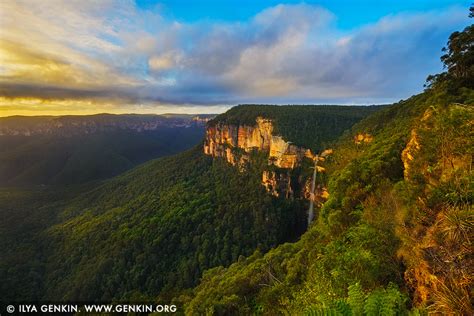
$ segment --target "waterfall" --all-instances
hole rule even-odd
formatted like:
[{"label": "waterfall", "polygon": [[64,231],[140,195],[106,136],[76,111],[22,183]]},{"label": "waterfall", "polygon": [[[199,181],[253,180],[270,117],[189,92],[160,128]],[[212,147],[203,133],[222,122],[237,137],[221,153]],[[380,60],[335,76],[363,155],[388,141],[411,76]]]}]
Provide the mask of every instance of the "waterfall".
[{"label": "waterfall", "polygon": [[317,166],[319,159],[319,158],[317,155],[315,158],[315,163],[314,168],[312,181],[310,195],[310,206],[308,212],[308,228],[314,218],[314,204],[315,192],[316,180],[317,170]]}]

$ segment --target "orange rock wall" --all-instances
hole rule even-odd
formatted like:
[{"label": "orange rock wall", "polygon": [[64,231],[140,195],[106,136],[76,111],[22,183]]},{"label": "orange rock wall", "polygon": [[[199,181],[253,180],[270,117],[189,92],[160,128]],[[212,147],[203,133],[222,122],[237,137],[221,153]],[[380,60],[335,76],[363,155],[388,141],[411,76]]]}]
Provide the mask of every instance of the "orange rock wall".
[{"label": "orange rock wall", "polygon": [[239,148],[248,153],[253,150],[265,151],[269,153],[269,163],[281,168],[293,169],[299,164],[304,157],[313,157],[310,151],[287,142],[280,136],[273,135],[273,125],[271,120],[260,118],[256,119],[256,126],[241,125],[237,126],[233,125],[219,124],[207,127],[204,148],[204,153],[215,157],[222,157],[232,164],[236,164],[237,160],[232,151],[233,148]]}]

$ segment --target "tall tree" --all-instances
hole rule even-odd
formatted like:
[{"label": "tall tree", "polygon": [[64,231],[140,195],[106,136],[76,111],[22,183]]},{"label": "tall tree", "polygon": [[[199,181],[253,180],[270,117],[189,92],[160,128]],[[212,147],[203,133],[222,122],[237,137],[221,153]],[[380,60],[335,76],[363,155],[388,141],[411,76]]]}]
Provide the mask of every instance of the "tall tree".
[{"label": "tall tree", "polygon": [[[467,87],[474,88],[474,26],[472,23],[461,32],[457,31],[451,34],[448,41],[447,46],[442,49],[444,53],[440,60],[443,62],[447,72],[441,74],[427,77],[427,80],[430,86],[438,82],[448,80],[455,84],[456,87]],[[474,17],[474,6],[471,6],[469,17]]]}]

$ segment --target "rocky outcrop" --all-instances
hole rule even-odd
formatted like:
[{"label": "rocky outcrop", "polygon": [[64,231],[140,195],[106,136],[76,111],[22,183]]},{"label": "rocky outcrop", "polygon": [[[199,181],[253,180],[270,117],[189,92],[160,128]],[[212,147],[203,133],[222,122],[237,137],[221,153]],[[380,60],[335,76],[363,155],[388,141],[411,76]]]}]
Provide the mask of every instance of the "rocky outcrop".
[{"label": "rocky outcrop", "polygon": [[271,120],[258,117],[255,126],[243,125],[238,126],[219,123],[207,127],[204,148],[204,153],[215,157],[223,157],[230,163],[234,165],[241,160],[236,157],[236,154],[239,150],[244,156],[254,150],[263,151],[268,152],[268,156],[269,164],[274,165],[279,168],[292,169],[299,165],[304,157],[313,157],[311,151],[294,145],[284,140],[281,136],[273,135],[274,128]]},{"label": "rocky outcrop", "polygon": [[416,130],[412,130],[410,139],[406,147],[402,152],[402,160],[404,167],[404,175],[405,179],[408,179],[410,175],[410,170],[412,162],[414,159],[414,157],[421,147],[420,148],[419,138],[417,134]]},{"label": "rocky outcrop", "polygon": [[369,143],[373,141],[373,136],[367,133],[360,133],[354,136],[354,143],[358,145],[366,143]]},{"label": "rocky outcrop", "polygon": [[329,197],[329,193],[327,190],[327,188],[321,185],[317,185],[315,188],[314,194],[311,194],[311,183],[310,179],[308,179],[305,184],[302,194],[305,199],[309,200],[313,199],[314,203],[315,203],[316,207],[320,207],[326,202]]},{"label": "rocky outcrop", "polygon": [[[223,158],[232,165],[236,165],[242,170],[249,159],[249,153],[255,150],[265,152],[268,156],[268,161],[269,169],[262,172],[262,184],[271,195],[278,197],[292,198],[296,197],[310,199],[309,190],[306,186],[308,180],[297,176],[292,181],[292,170],[300,166],[304,158],[308,158],[312,160],[316,158],[310,150],[295,145],[290,142],[286,141],[279,135],[274,135],[274,127],[271,120],[258,117],[254,126],[244,125],[231,125],[218,122],[207,127],[204,145],[204,153],[211,156]],[[317,187],[313,198],[319,206],[326,200],[328,195],[326,189],[322,187]],[[318,172],[324,172],[324,168],[318,166]]]},{"label": "rocky outcrop", "polygon": [[272,171],[265,170],[262,175],[262,183],[268,192],[274,196],[279,198],[283,193],[285,198],[292,198],[294,194],[291,181],[290,173],[291,172],[287,171],[283,173],[279,173]]},{"label": "rocky outcrop", "polygon": [[[474,126],[474,111],[472,106],[453,105],[442,107],[432,107],[428,108],[411,132],[410,138],[401,156],[404,167],[404,176],[405,184],[412,191],[417,192],[416,199],[410,206],[411,211],[401,218],[397,231],[403,241],[398,253],[407,265],[404,274],[405,282],[411,289],[414,304],[431,305],[432,310],[444,315],[473,315],[472,305],[469,305],[473,280],[471,276],[474,269],[472,245],[472,235],[469,230],[472,225],[472,204],[468,197],[470,190],[469,184],[472,179],[472,133]],[[456,302],[449,306],[445,302]]]}]

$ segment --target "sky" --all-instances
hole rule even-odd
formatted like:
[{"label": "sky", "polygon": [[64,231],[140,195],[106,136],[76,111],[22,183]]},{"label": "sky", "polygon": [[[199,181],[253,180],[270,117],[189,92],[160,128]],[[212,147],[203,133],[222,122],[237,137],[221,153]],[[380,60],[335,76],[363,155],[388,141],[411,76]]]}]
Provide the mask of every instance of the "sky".
[{"label": "sky", "polygon": [[232,106],[243,103],[294,104],[378,104],[395,102],[422,91],[427,75],[442,72],[441,51],[451,33],[470,24],[468,16],[469,1],[384,0],[372,1],[269,1],[113,0],[48,0],[42,1],[0,0],[0,116],[21,115],[51,115],[109,113],[220,113]]}]

